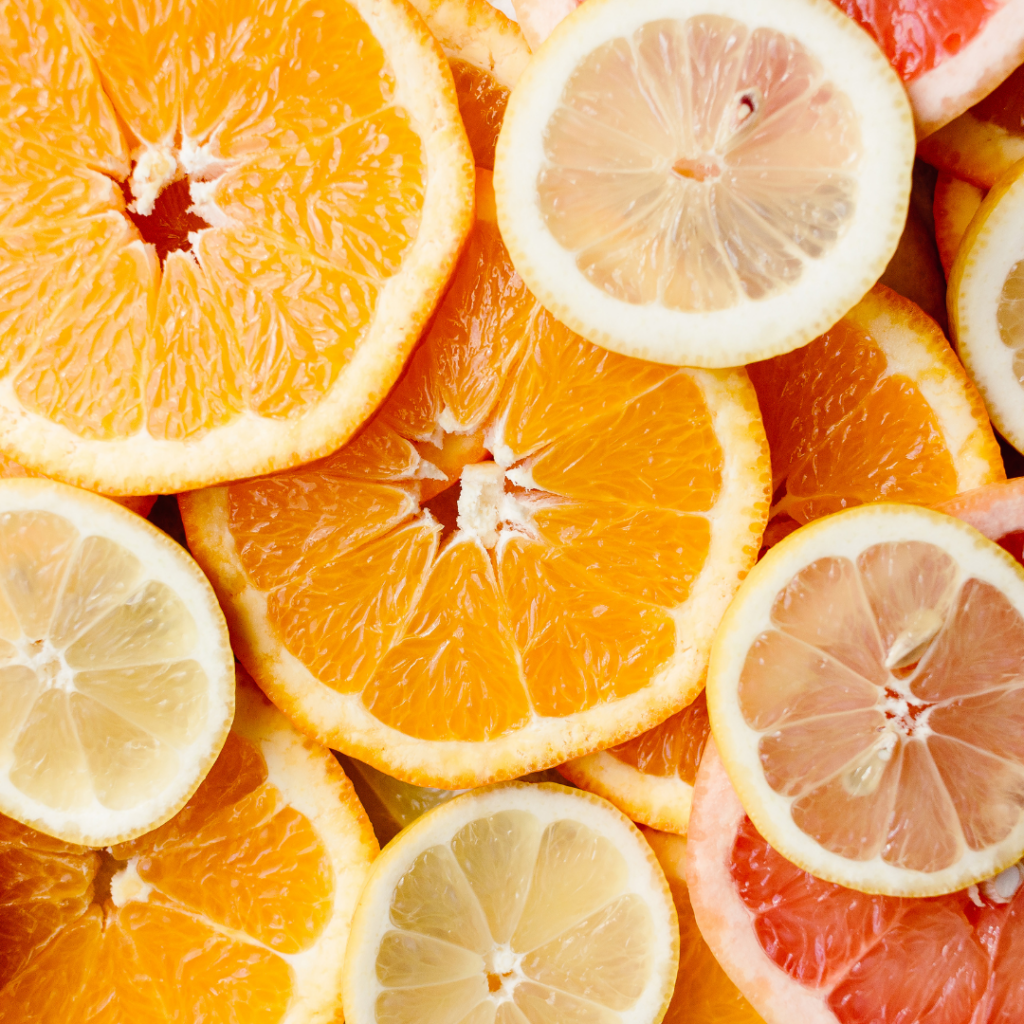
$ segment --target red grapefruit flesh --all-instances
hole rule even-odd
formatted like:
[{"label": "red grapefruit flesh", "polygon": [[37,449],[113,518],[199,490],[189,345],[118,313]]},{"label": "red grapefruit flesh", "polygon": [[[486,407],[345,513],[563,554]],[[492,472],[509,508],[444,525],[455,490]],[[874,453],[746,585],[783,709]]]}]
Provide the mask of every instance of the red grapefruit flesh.
[{"label": "red grapefruit flesh", "polygon": [[936,506],[937,510],[956,517],[966,522],[990,539],[995,541],[1024,565],[1024,478],[1017,478],[972,489]]}]

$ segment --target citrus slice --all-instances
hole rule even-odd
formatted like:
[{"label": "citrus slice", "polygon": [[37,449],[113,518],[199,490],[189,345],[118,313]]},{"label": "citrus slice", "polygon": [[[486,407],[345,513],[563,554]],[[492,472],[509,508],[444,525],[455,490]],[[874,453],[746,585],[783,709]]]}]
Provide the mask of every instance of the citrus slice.
[{"label": "citrus slice", "polygon": [[692,800],[692,788],[703,749],[710,731],[705,695],[702,691],[689,705],[660,724],[626,743],[587,755],[559,766],[558,771],[577,786],[604,797],[635,821],[666,833],[685,834]]},{"label": "citrus slice", "polygon": [[919,896],[950,892],[999,872],[1024,855],[1024,754],[1018,725],[1024,713],[1024,570],[1003,550],[963,522],[913,505],[879,504],[848,510],[802,528],[771,550],[751,572],[723,620],[712,649],[707,688],[712,731],[728,773],[758,831],[784,856],[818,877],[866,892]]},{"label": "citrus slice", "polygon": [[157,528],[109,500],[52,481],[23,478],[0,480],[0,687],[4,708],[0,726],[0,812],[66,841],[99,846],[149,831],[178,811],[199,785],[223,744],[231,722],[235,673],[224,618],[207,580],[186,552]]},{"label": "citrus slice", "polygon": [[747,367],[762,410],[772,461],[774,500],[765,543],[771,545],[799,525],[825,514],[865,502],[890,500],[931,506],[962,491],[1006,478],[1001,455],[982,402],[938,326],[909,301],[879,284],[839,322],[804,349]]},{"label": "citrus slice", "polygon": [[4,923],[0,945],[0,1019],[6,1024],[52,1021],[86,1021],[102,1024],[180,1020],[224,1024],[309,1024],[340,1019],[340,978],[342,958],[357,897],[377,850],[370,827],[349,783],[328,751],[308,743],[250,684],[240,687],[234,729],[207,779],[177,817],[136,841],[97,851],[64,844],[0,817],[0,897]]},{"label": "citrus slice", "polygon": [[974,489],[938,505],[937,510],[956,517],[966,522],[990,539],[995,541],[1018,561],[1024,563],[1024,477]]},{"label": "citrus slice", "polygon": [[818,879],[790,863],[768,845],[745,813],[711,742],[698,773],[687,853],[686,873],[695,919],[715,956],[767,1024],[862,1024],[867,1021],[889,1024],[1009,1024],[1019,1018],[1021,922],[1024,918],[1024,868],[1016,864],[996,877],[949,895],[924,899],[869,895]]},{"label": "citrus slice", "polygon": [[590,0],[561,22],[529,64],[509,103],[494,168],[501,231],[517,270],[549,311],[592,342],[626,354],[668,363],[718,367],[741,364],[804,345],[845,313],[879,277],[896,248],[907,210],[914,140],[906,94],[874,44],[834,7],[811,0],[780,0],[770,5],[728,0],[709,5],[703,0]]},{"label": "citrus slice", "polygon": [[509,783],[463,795],[423,816],[388,846],[374,864],[355,913],[344,966],[344,1013],[347,1024],[439,1024],[443,1022],[518,1024],[525,1022],[586,1021],[595,1024],[655,1024],[662,1019],[675,979],[679,947],[676,913],[666,881],[649,846],[634,826],[605,801],[562,786]]},{"label": "citrus slice", "polygon": [[518,776],[626,739],[678,710],[698,693],[713,630],[739,581],[755,559],[767,508],[768,458],[753,392],[743,371],[681,370],[610,354],[576,337],[541,308],[516,275],[499,237],[487,171],[478,172],[477,224],[435,321],[388,401],[353,442],[325,460],[281,475],[186,494],[179,499],[190,548],[215,584],[231,624],[236,651],[266,693],[304,729],[328,744],[409,783],[455,789]]},{"label": "citrus slice", "polygon": [[974,216],[977,212],[986,194],[985,190],[945,172],[940,172],[936,182],[934,200],[935,237],[943,269],[948,279],[959,247]]},{"label": "citrus slice", "polygon": [[643,834],[653,850],[664,872],[675,902],[680,934],[680,957],[674,992],[663,1024],[763,1024],[762,1020],[739,991],[715,958],[697,926],[685,877],[687,841],[684,837],[643,828]]},{"label": "citrus slice", "polygon": [[1009,168],[1024,157],[1024,64],[985,98],[940,130],[921,141],[918,148],[919,156],[940,170],[965,180],[984,190],[992,187]]},{"label": "citrus slice", "polygon": [[421,21],[398,0],[256,0],[197,11],[188,0],[173,0],[138,11],[99,0],[15,0],[0,14],[0,224],[0,279],[6,299],[0,329],[0,446],[28,468],[111,494],[163,493],[297,464],[326,453],[347,439],[388,391],[439,296],[471,222],[473,168],[447,64]]},{"label": "citrus slice", "polygon": [[1017,450],[1024,450],[1024,309],[1024,161],[988,193],[974,217],[958,251],[949,280],[948,301],[951,329],[964,365],[981,394],[994,425]]},{"label": "citrus slice", "polygon": [[519,27],[485,0],[411,0],[429,27],[448,59],[454,81],[460,111],[477,167],[493,170],[495,149],[509,96],[530,57],[530,51]]},{"label": "citrus slice", "polygon": [[512,0],[518,22],[529,45],[535,51],[541,44],[550,34],[558,23],[575,10],[583,0]]}]

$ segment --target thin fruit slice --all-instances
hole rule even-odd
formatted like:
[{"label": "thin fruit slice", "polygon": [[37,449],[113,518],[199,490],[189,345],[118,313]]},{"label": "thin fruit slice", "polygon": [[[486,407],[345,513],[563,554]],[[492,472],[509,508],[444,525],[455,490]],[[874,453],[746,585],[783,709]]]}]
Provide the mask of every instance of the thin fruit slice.
[{"label": "thin fruit slice", "polygon": [[969,110],[934,134],[919,143],[918,152],[920,157],[944,172],[965,180],[984,190],[991,188],[1012,165],[1024,158],[1024,64],[997,88]]},{"label": "thin fruit slice", "polygon": [[948,279],[957,252],[971,222],[986,195],[986,190],[945,172],[940,172],[936,181],[934,203],[935,236],[943,269]]},{"label": "thin fruit slice", "polygon": [[485,0],[411,0],[429,27],[448,59],[455,85],[460,110],[477,167],[493,170],[494,154],[510,92],[517,82],[530,57],[530,51],[519,27]]},{"label": "thin fruit slice", "polygon": [[436,319],[387,402],[354,441],[327,459],[287,473],[180,496],[182,515],[191,548],[223,598],[238,655],[270,697],[304,729],[333,747],[413,784],[457,789],[521,775],[627,739],[680,709],[698,693],[711,637],[728,600],[755,558],[767,510],[768,458],[753,392],[743,371],[680,370],[607,353],[573,334],[541,308],[516,275],[498,233],[487,171],[478,172],[477,225]]},{"label": "thin fruit slice", "polygon": [[968,523],[988,538],[995,541],[1018,561],[1024,563],[1024,477],[971,490],[938,505],[937,510],[956,517]]},{"label": "thin fruit slice", "polygon": [[4,925],[0,939],[0,1021],[6,1024],[88,1020],[91,1024],[176,1021],[210,1024],[313,1024],[340,1019],[341,964],[356,900],[377,850],[370,826],[350,784],[330,754],[301,737],[252,685],[242,682],[233,731],[205,782],[175,818],[142,838],[101,851],[62,844],[0,817],[0,896]]},{"label": "thin fruit slice", "polygon": [[848,510],[802,528],[768,552],[747,578],[722,621],[711,653],[707,689],[712,731],[730,777],[759,832],[785,857],[818,877],[866,892],[919,897],[950,892],[1003,870],[1024,855],[1024,753],[1020,724],[1024,717],[1024,569],[1003,550],[960,520],[909,505],[879,504]]},{"label": "thin fruit slice", "polygon": [[140,835],[176,813],[198,787],[226,739],[233,707],[234,669],[225,621],[209,583],[187,553],[156,527],[109,500],[46,479],[0,479],[0,687],[4,708],[0,726],[0,812],[66,841],[99,846]]},{"label": "thin fruit slice", "polygon": [[697,926],[685,877],[687,840],[680,836],[643,828],[644,836],[653,849],[664,872],[674,899],[680,930],[680,955],[675,987],[670,1005],[664,1019],[664,1024],[764,1024],[763,1020],[753,1009],[730,979],[709,948]]},{"label": "thin fruit slice", "polygon": [[587,755],[559,766],[558,771],[577,786],[604,797],[637,822],[667,833],[685,834],[692,800],[692,788],[703,749],[710,732],[705,696],[703,690],[689,705],[660,724],[626,743]]},{"label": "thin fruit slice", "polygon": [[551,34],[557,24],[578,7],[584,0],[512,0],[517,18],[527,42],[533,50],[538,49],[543,41]]},{"label": "thin fruit slice", "polygon": [[765,542],[770,546],[801,524],[846,507],[883,499],[931,506],[962,491],[1006,478],[1000,452],[982,402],[938,326],[912,303],[878,284],[860,303],[826,333],[801,350],[747,367],[762,409],[772,461],[774,500]]},{"label": "thin fruit slice", "polygon": [[831,5],[799,0],[752,6],[747,0],[648,0],[590,0],[559,24],[528,66],[509,103],[494,169],[499,221],[516,269],[547,309],[592,342],[626,354],[668,363],[718,367],[736,365],[800,347],[836,321],[870,288],[894,253],[906,217],[914,143],[912,122],[903,87],[871,41]]},{"label": "thin fruit slice", "polygon": [[1020,1018],[1020,948],[1024,937],[1024,865],[1014,865],[996,877],[949,895],[926,899],[871,896],[818,879],[796,867],[770,847],[746,815],[711,742],[698,775],[685,870],[696,920],[713,954],[768,1024],[904,1024],[1010,1024]]},{"label": "thin fruit slice", "polygon": [[0,446],[30,469],[111,494],[163,493],[294,465],[331,451],[352,434],[391,387],[446,282],[471,221],[473,167],[447,63],[420,19],[398,0],[252,0],[214,5],[200,15],[189,0],[131,7],[100,0],[12,0],[0,15],[0,272],[5,302],[0,324]]},{"label": "thin fruit slice", "polygon": [[425,814],[387,847],[373,867],[356,909],[344,965],[344,1008],[346,1024],[513,1024],[586,1021],[590,1024],[654,1024],[661,1021],[672,992],[679,954],[677,919],[667,883],[650,848],[633,824],[603,800],[559,785],[509,783],[466,794]]},{"label": "thin fruit slice", "polygon": [[1024,451],[1024,161],[1008,173],[986,196],[961,243],[949,280],[948,301],[951,329],[962,361],[983,398],[993,424],[1016,449]]}]

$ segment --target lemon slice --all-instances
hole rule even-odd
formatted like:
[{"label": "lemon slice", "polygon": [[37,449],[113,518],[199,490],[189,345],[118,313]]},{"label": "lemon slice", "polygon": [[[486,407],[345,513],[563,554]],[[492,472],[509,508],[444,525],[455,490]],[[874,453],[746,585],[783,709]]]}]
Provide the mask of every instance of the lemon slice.
[{"label": "lemon slice", "polygon": [[947,297],[951,328],[963,363],[981,393],[994,425],[1019,450],[1024,451],[1024,162],[1020,162],[984,198],[958,248],[950,275]]},{"label": "lemon slice", "polygon": [[903,87],[875,43],[834,5],[818,0],[644,0],[589,0],[558,25],[525,71],[508,105],[494,167],[499,223],[514,264],[529,288],[555,316],[592,342],[625,354],[667,363],[713,367],[737,365],[799,347],[827,329],[861,298],[883,271],[895,249],[906,217],[915,140],[912,116]]},{"label": "lemon slice", "polygon": [[665,878],[648,844],[628,820],[602,799],[552,784],[506,783],[470,792],[430,811],[392,841],[375,864],[358,903],[347,948],[343,987],[345,1020],[350,1024],[508,1024],[570,1022],[594,1024],[652,1024],[662,1019],[672,993],[678,961],[679,937],[676,914]]},{"label": "lemon slice", "polygon": [[109,500],[48,480],[23,478],[0,480],[0,807],[0,812],[52,836],[89,846],[104,846],[139,835],[174,815],[195,791],[226,739],[234,708],[234,667],[225,621],[208,582],[186,551],[147,521]]},{"label": "lemon slice", "polygon": [[841,512],[804,527],[770,550],[745,581],[718,629],[710,660],[707,689],[711,726],[723,763],[748,815],[768,842],[785,857],[817,877],[866,892],[922,897],[951,892],[998,873],[1024,855],[1024,605],[1024,571],[1005,551],[962,521],[914,506],[876,503]]}]

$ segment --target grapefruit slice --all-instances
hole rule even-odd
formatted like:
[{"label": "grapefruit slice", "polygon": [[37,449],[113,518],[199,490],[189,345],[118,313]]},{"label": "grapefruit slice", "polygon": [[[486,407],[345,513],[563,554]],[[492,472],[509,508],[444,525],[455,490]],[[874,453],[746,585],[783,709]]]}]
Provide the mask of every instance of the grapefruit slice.
[{"label": "grapefruit slice", "polygon": [[1020,1007],[1020,948],[1024,915],[1024,866],[1013,865],[996,877],[945,896],[917,899],[865,894],[820,880],[790,863],[769,846],[746,815],[712,742],[708,748],[698,774],[687,854],[686,875],[695,918],[715,957],[767,1024],[847,1024],[913,1022],[917,1024],[1007,1024],[1018,1019]]},{"label": "grapefruit slice", "polygon": [[14,0],[0,14],[0,281],[6,298],[0,328],[0,448],[32,470],[110,494],[157,494],[289,466],[326,454],[350,436],[391,387],[449,275],[472,218],[472,163],[447,63],[420,19],[398,0],[221,3],[199,14],[188,0],[134,8],[96,0]]},{"label": "grapefruit slice", "polygon": [[494,165],[501,232],[518,272],[548,310],[588,340],[618,352],[666,363],[714,367],[733,366],[799,347],[830,326],[866,292],[892,257],[905,221],[913,156],[913,127],[904,89],[871,41],[831,5],[799,0],[757,5],[744,0],[648,0],[590,0],[561,22],[532,59],[509,103]]},{"label": "grapefruit slice", "polygon": [[1024,158],[1024,66],[1021,66],[985,98],[943,128],[919,142],[918,155],[941,171],[967,181],[983,190],[989,189],[1014,164]]},{"label": "grapefruit slice", "polygon": [[104,846],[147,832],[177,812],[197,788],[222,747],[230,725],[234,694],[234,665],[223,615],[208,582],[186,551],[149,522],[106,499],[47,479],[0,479],[0,678],[4,704],[0,724],[0,812],[65,841]]},{"label": "grapefruit slice", "polygon": [[948,301],[951,329],[965,368],[980,391],[995,428],[1019,451],[1024,450],[1024,242],[1024,162],[1009,172],[986,196],[970,225],[958,251],[949,280]]},{"label": "grapefruit slice", "polygon": [[1018,724],[1024,714],[1024,570],[1005,551],[956,518],[908,505],[874,504],[848,510],[804,527],[773,548],[747,577],[717,632],[708,672],[707,694],[712,730],[724,763],[750,818],[776,850],[815,876],[866,892],[919,896],[947,893],[1004,870],[1024,854],[1024,754]]},{"label": "grapefruit slice", "polygon": [[630,738],[680,709],[698,694],[713,631],[739,581],[755,559],[767,509],[768,463],[759,413],[745,372],[676,369],[611,354],[577,337],[543,310],[515,273],[498,233],[487,171],[478,172],[477,225],[434,323],[387,402],[354,441],[327,459],[287,473],[183,495],[179,500],[190,547],[215,584],[230,620],[236,651],[266,693],[304,729],[334,747],[408,783],[453,789],[516,777]]},{"label": "grapefruit slice", "polygon": [[935,185],[934,206],[935,236],[944,273],[948,280],[959,247],[970,224],[986,195],[986,190],[945,172],[940,172]]},{"label": "grapefruit slice", "polygon": [[938,505],[937,510],[956,517],[968,523],[989,539],[994,540],[1018,561],[1024,563],[1024,477],[974,489]]},{"label": "grapefruit slice", "polygon": [[328,751],[307,742],[250,684],[242,683],[232,732],[205,782],[175,818],[136,841],[97,851],[61,843],[0,816],[0,904],[4,909],[0,946],[0,1020],[7,1024],[53,1021],[125,1022],[202,1021],[212,1024],[311,1024],[340,1019],[340,971],[355,902],[378,846],[349,783]]},{"label": "grapefruit slice", "polygon": [[603,800],[560,785],[509,783],[466,794],[425,814],[386,847],[372,869],[355,914],[344,967],[344,1011],[347,1024],[447,1024],[464,1021],[520,1024],[524,1021],[586,1021],[598,1024],[656,1024],[664,1017],[678,965],[679,937],[675,911],[665,878],[651,850],[635,826]]}]

